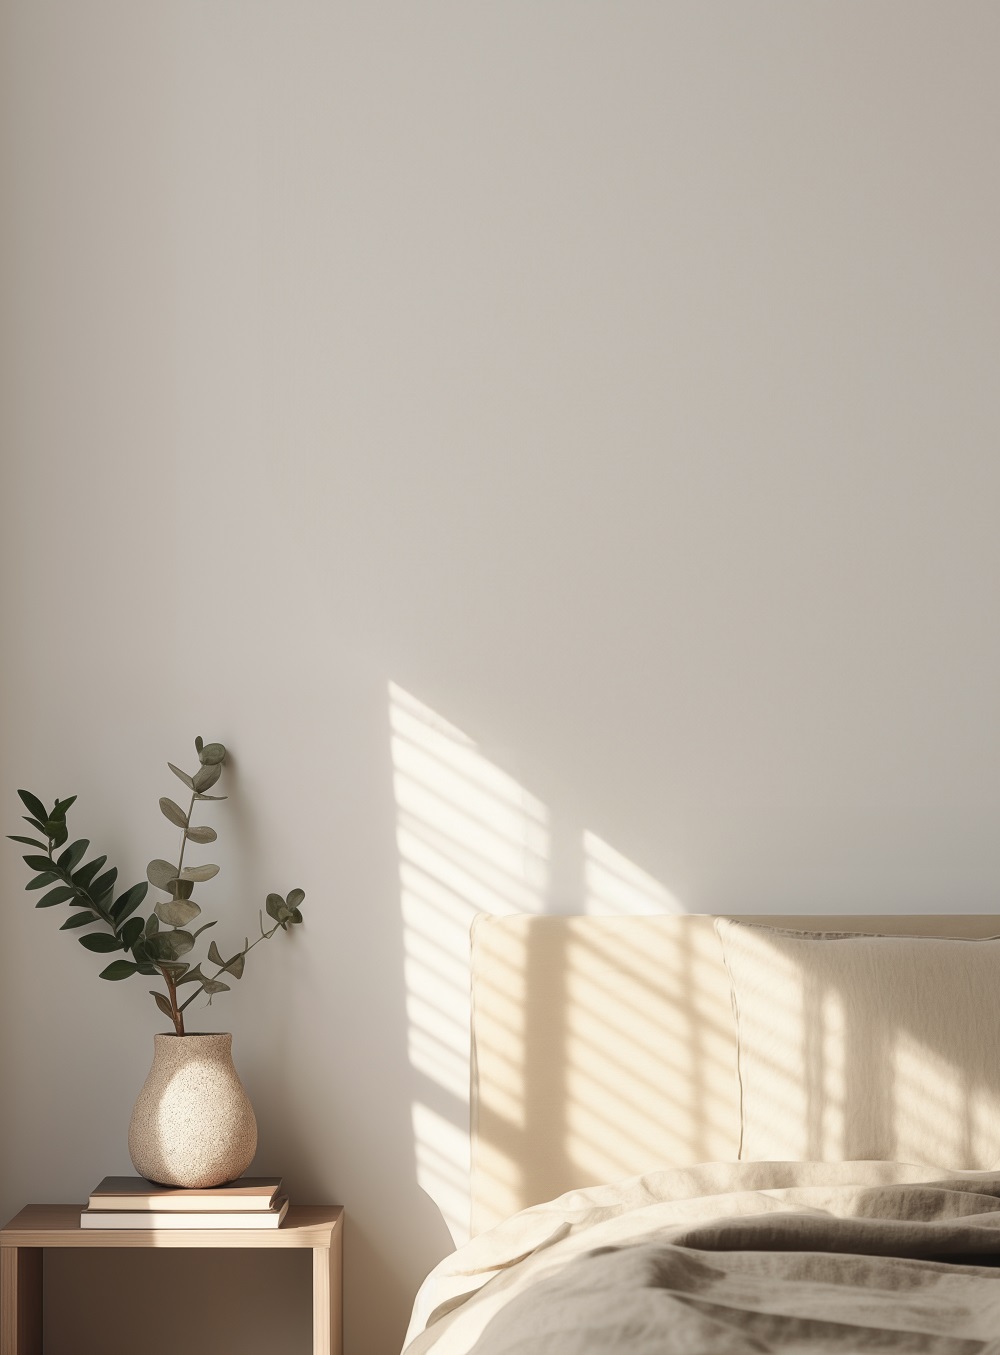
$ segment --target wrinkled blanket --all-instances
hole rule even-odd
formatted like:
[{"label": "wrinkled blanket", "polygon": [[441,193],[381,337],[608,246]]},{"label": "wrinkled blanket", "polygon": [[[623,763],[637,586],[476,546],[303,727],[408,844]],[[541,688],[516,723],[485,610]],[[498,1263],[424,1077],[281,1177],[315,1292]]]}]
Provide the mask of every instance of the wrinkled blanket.
[{"label": "wrinkled blanket", "polygon": [[418,1293],[404,1355],[747,1355],[767,1352],[850,1355],[867,1351],[914,1355],[1000,1355],[1000,1172],[958,1173],[897,1163],[719,1163],[646,1175],[612,1186],[580,1190],[522,1212],[454,1253],[433,1271]]}]

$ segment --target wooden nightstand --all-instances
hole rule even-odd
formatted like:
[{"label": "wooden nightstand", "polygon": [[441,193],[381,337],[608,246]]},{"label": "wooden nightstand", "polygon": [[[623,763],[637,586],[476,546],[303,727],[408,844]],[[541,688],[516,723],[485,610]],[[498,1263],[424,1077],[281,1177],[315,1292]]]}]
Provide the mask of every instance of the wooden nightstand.
[{"label": "wooden nightstand", "polygon": [[177,1229],[129,1230],[81,1229],[80,1222],[81,1205],[31,1205],[22,1210],[0,1232],[0,1355],[42,1355],[42,1249],[47,1247],[160,1248],[308,1248],[312,1250],[313,1355],[342,1355],[342,1258],[343,1208],[338,1206],[291,1206],[280,1229],[187,1230]]}]

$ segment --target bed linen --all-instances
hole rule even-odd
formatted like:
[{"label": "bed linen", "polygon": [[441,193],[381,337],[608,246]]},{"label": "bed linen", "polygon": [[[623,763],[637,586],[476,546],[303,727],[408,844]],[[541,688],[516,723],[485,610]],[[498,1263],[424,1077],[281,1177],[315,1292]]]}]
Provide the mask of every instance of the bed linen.
[{"label": "bed linen", "polygon": [[524,1210],[446,1258],[427,1278],[417,1297],[403,1355],[627,1355],[748,1355],[764,1351],[792,1355],[846,1355],[870,1351],[927,1355],[1000,1355],[1000,1223],[1000,1172],[956,1172],[898,1162],[717,1163],[653,1173],[614,1185],[575,1190],[550,1203]]}]

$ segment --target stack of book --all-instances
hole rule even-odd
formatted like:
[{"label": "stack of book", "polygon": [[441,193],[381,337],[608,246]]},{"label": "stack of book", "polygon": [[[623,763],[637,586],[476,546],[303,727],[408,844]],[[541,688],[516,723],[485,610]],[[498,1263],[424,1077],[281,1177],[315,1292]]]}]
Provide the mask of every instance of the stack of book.
[{"label": "stack of book", "polygon": [[207,1189],[197,1189],[162,1186],[138,1177],[105,1177],[91,1194],[87,1206],[81,1213],[81,1228],[132,1229],[190,1229],[279,1228],[288,1208],[288,1197],[282,1192],[282,1178],[244,1177],[226,1185]]}]

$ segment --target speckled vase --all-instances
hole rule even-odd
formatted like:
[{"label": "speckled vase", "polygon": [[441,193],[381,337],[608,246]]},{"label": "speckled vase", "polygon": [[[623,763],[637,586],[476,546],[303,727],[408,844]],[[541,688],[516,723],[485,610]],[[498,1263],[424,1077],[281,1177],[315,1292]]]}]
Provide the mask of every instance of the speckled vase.
[{"label": "speckled vase", "polygon": [[128,1143],[132,1163],[141,1176],[160,1184],[192,1188],[209,1188],[239,1178],[249,1166],[256,1152],[257,1128],[253,1109],[233,1064],[231,1033],[183,1035],[155,1034],[153,1064],[135,1103],[130,1123]]}]

